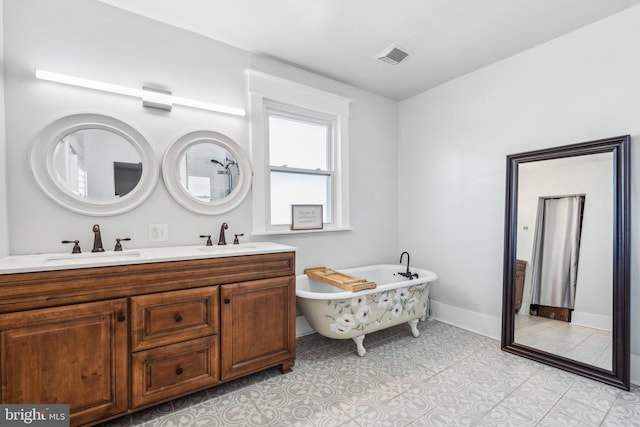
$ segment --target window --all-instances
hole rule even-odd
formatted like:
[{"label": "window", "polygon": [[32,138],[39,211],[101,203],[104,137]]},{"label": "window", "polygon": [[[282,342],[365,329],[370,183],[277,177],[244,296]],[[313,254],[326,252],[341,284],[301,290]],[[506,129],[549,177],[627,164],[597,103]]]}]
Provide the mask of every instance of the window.
[{"label": "window", "polygon": [[289,108],[267,104],[269,171],[270,216],[268,222],[270,226],[287,225],[291,223],[291,204],[319,204],[323,206],[323,223],[330,224],[334,216],[332,198],[333,167],[332,154],[334,150],[333,125],[331,120],[308,112],[304,115],[293,111]]},{"label": "window", "polygon": [[251,140],[254,180],[252,189],[254,234],[289,233],[291,221],[291,204],[318,204],[323,206],[323,231],[328,231],[349,229],[348,178],[348,99],[312,88],[254,71],[248,69],[252,124]]}]

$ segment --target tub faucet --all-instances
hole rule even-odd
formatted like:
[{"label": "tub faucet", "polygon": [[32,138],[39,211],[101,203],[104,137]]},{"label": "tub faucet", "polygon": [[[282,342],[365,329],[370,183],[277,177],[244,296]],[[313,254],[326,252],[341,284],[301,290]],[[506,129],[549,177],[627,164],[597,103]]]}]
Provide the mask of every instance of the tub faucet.
[{"label": "tub faucet", "polygon": [[226,229],[228,229],[228,225],[225,221],[221,226],[220,231],[218,245],[226,245],[225,232]]},{"label": "tub faucet", "polygon": [[101,236],[100,228],[98,224],[93,225],[94,239],[94,243],[93,247],[92,252],[104,252]]},{"label": "tub faucet", "polygon": [[407,257],[407,265],[406,272],[399,272],[398,274],[408,278],[410,281],[414,278],[418,278],[419,277],[417,273],[413,273],[413,275],[410,271],[410,256],[408,252],[404,251],[401,255],[399,263],[402,263],[403,258],[406,253]]}]

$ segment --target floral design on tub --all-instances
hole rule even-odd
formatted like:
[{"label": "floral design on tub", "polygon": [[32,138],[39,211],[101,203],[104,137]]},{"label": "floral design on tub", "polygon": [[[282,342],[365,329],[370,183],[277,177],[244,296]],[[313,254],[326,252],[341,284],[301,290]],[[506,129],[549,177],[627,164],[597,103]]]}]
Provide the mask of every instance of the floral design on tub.
[{"label": "floral design on tub", "polygon": [[330,326],[330,330],[341,335],[355,330],[366,334],[368,328],[372,327],[377,330],[382,324],[394,322],[406,318],[424,317],[426,313],[426,300],[420,305],[421,296],[427,291],[427,283],[355,297],[350,299],[328,300],[327,305],[332,306],[335,315],[325,315],[335,321]]}]

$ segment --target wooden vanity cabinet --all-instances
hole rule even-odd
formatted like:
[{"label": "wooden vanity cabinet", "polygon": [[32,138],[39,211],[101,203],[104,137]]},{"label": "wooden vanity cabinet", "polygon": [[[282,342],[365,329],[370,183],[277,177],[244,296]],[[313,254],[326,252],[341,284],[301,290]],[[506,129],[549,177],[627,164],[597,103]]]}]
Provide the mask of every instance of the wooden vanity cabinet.
[{"label": "wooden vanity cabinet", "polygon": [[221,286],[221,322],[223,326],[221,336],[221,370],[222,380],[232,379],[259,370],[263,367],[279,364],[282,373],[290,372],[294,364],[295,356],[295,277],[283,277]]},{"label": "wooden vanity cabinet", "polygon": [[518,312],[522,305],[524,286],[526,268],[527,262],[522,260],[516,260],[516,279],[515,283],[516,287],[515,292],[515,311]]},{"label": "wooden vanity cabinet", "polygon": [[0,342],[2,390],[2,403],[62,403],[70,405],[70,425],[81,425],[126,412],[128,408],[128,351],[127,302],[125,298],[109,301],[5,314],[0,316]]},{"label": "wooden vanity cabinet", "polygon": [[269,367],[278,366],[282,372],[290,371],[295,361],[295,252],[280,252],[267,254],[103,267],[0,275],[0,359],[1,403],[70,403],[70,426],[92,425],[213,386]]}]

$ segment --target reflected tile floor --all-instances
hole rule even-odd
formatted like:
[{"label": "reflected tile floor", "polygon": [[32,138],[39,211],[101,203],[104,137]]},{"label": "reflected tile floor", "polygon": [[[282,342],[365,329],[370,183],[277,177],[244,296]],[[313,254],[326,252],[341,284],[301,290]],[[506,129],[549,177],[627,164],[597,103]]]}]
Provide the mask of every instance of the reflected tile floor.
[{"label": "reflected tile floor", "polygon": [[401,325],[367,335],[365,343],[368,353],[363,357],[357,356],[353,340],[331,340],[315,334],[298,338],[296,365],[291,373],[282,375],[274,368],[104,424],[109,427],[132,426],[214,426],[305,427],[336,426],[371,427],[394,426],[577,426],[602,426],[611,427],[640,426],[640,387],[634,386],[629,393],[501,351],[499,342],[437,321],[419,323],[420,337],[412,338],[408,324]]},{"label": "reflected tile floor", "polygon": [[581,326],[568,322],[536,316],[517,314],[515,318],[515,342],[522,344],[598,367],[608,370],[612,370],[612,332]]}]

